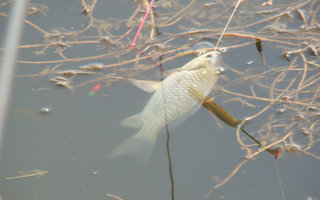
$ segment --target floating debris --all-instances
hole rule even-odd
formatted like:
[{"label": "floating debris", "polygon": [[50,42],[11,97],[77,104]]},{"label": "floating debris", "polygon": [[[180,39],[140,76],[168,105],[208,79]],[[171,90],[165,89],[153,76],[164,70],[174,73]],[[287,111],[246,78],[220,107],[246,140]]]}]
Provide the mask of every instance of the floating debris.
[{"label": "floating debris", "polygon": [[97,73],[95,72],[84,71],[83,69],[83,71],[77,70],[66,70],[64,71],[56,71],[55,73],[59,75],[71,76],[82,75],[97,75]]},{"label": "floating debris", "polygon": [[289,52],[285,49],[284,48],[283,54],[282,54],[285,59],[289,62],[290,62],[290,56]]},{"label": "floating debris", "polygon": [[10,180],[24,178],[33,177],[38,176],[36,177],[41,177],[46,174],[48,173],[48,171],[38,170],[33,170],[26,172],[23,171],[19,171],[17,172],[21,175],[9,177],[6,177],[6,180]]},{"label": "floating debris", "polygon": [[303,127],[302,129],[301,127],[301,132],[306,135],[310,135],[311,132],[310,129],[309,129],[305,127]]},{"label": "floating debris", "polygon": [[262,31],[275,32],[286,31],[287,29],[287,24],[283,22],[277,21],[273,23],[264,27],[262,30]]},{"label": "floating debris", "polygon": [[305,115],[304,115],[300,113],[296,115],[295,118],[295,119],[300,120],[302,120],[306,118]]},{"label": "floating debris", "polygon": [[46,114],[50,112],[51,110],[51,109],[47,107],[44,107],[40,109],[40,113],[42,114]]},{"label": "floating debris", "polygon": [[318,107],[314,106],[309,106],[308,105],[307,110],[312,111],[317,111],[318,109]]},{"label": "floating debris", "polygon": [[94,63],[92,64],[91,64],[83,66],[78,67],[79,70],[88,71],[97,71],[102,69],[103,68],[103,64],[99,63]]},{"label": "floating debris", "polygon": [[294,143],[290,143],[292,144],[286,144],[285,147],[285,151],[289,153],[300,153],[302,150],[301,146]]},{"label": "floating debris", "polygon": [[276,113],[277,111],[277,114],[281,114],[285,112],[286,110],[286,108],[281,108],[277,109]]},{"label": "floating debris", "polygon": [[208,8],[213,6],[217,4],[214,2],[207,2],[209,3],[204,3],[204,7]]},{"label": "floating debris", "polygon": [[69,81],[67,80],[69,79],[62,77],[56,77],[49,80],[52,82],[56,82],[54,83],[60,82],[64,81],[63,82]]},{"label": "floating debris", "polygon": [[250,61],[249,62],[248,60],[247,65],[251,65],[256,61],[252,60]]},{"label": "floating debris", "polygon": [[284,95],[283,97],[282,95],[282,100],[285,101],[291,100],[292,98],[292,96],[288,95]]},{"label": "floating debris", "polygon": [[108,36],[103,36],[101,40],[102,43],[108,46],[115,46],[119,43],[113,40]]},{"label": "floating debris", "polygon": [[97,171],[93,171],[90,173],[94,176],[98,175],[98,172]]},{"label": "floating debris", "polygon": [[74,91],[74,89],[71,85],[71,80],[63,77],[57,76],[59,77],[55,77],[51,79],[50,80],[50,81],[55,83],[56,86],[60,86],[65,87],[73,91]]},{"label": "floating debris", "polygon": [[268,2],[264,2],[260,5],[264,6],[268,5],[269,6],[273,5],[273,1],[271,0],[266,1]]},{"label": "floating debris", "polygon": [[49,7],[44,5],[38,5],[32,4],[34,5],[29,6],[27,15],[30,16],[32,16],[39,13],[40,14],[45,17],[46,17],[49,10]]}]

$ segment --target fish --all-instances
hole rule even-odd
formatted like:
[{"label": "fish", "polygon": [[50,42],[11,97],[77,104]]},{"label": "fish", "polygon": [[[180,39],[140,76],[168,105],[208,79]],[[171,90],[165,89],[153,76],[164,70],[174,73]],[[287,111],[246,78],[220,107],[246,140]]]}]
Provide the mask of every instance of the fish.
[{"label": "fish", "polygon": [[[174,123],[183,121],[196,112],[201,106],[202,101],[204,101],[206,96],[210,93],[218,80],[220,60],[221,53],[217,51],[210,51],[199,56],[193,59],[181,67],[176,69],[167,77],[162,82],[145,80],[129,80],[132,84],[145,91],[153,94],[141,113],[132,116],[122,121],[121,125],[133,128],[140,129],[136,134],[128,138],[112,151],[107,157],[112,158],[133,154],[140,161],[147,163],[153,149],[153,147],[161,131],[167,124],[169,125]],[[194,88],[204,96],[196,99],[190,94],[190,87]]]}]

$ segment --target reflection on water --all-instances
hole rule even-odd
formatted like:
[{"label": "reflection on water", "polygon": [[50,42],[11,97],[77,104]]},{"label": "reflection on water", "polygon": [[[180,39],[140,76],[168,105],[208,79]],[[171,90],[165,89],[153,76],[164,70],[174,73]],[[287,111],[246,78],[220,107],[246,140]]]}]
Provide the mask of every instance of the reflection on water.
[{"label": "reflection on water", "polygon": [[[31,2],[25,22],[24,38],[20,47],[14,88],[0,169],[0,195],[5,199],[170,199],[170,181],[166,148],[166,134],[160,134],[155,144],[152,154],[146,166],[130,156],[108,159],[108,154],[122,142],[134,134],[132,129],[120,126],[120,121],[142,110],[152,96],[136,88],[128,80],[159,80],[159,71],[149,59],[158,62],[167,71],[180,67],[205,51],[213,48],[234,7],[234,1],[156,1],[136,42],[136,48],[146,54],[149,58],[128,47],[133,38],[149,4],[145,1],[134,2],[80,1],[61,2],[53,1]],[[244,129],[261,143],[261,148],[237,128],[227,126],[203,108],[175,128],[169,127],[171,156],[176,199],[199,199],[207,195],[209,199],[319,199],[319,106],[319,45],[317,27],[319,1],[314,0],[302,1],[274,2],[270,5],[249,1],[241,2],[220,44],[225,70],[208,96],[237,119],[242,122],[248,121]],[[11,1],[0,3],[0,24],[4,27]],[[273,156],[263,151],[269,148],[281,149],[276,162]],[[257,42],[263,50],[264,60],[256,47]],[[5,30],[0,29],[1,39]],[[260,64],[263,59],[266,65]]]}]

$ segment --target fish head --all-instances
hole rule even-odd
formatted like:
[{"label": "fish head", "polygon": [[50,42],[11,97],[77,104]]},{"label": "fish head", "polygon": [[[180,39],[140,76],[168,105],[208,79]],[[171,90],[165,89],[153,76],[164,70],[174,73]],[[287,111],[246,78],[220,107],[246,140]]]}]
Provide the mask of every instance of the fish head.
[{"label": "fish head", "polygon": [[207,52],[195,58],[180,69],[182,70],[186,70],[190,71],[202,69],[210,69],[217,70],[220,64],[220,57],[221,53],[217,51],[209,51],[211,52]]},{"label": "fish head", "polygon": [[209,51],[211,52],[207,52],[203,54],[196,58],[197,59],[199,63],[204,63],[202,64],[208,67],[212,67],[215,68],[219,67],[220,63],[220,57],[221,53],[217,51]]}]

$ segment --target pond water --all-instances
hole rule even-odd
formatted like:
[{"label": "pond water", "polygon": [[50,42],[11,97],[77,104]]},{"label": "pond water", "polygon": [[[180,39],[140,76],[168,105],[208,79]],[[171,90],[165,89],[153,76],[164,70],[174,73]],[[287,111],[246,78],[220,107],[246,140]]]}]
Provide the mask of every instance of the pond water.
[{"label": "pond water", "polygon": [[[131,155],[112,159],[108,158],[108,154],[122,142],[138,130],[121,126],[120,122],[127,117],[141,112],[151,95],[130,84],[126,78],[149,79],[159,79],[159,70],[148,60],[134,60],[137,55],[144,58],[135,51],[126,52],[144,14],[145,7],[141,6],[137,15],[130,19],[135,11],[145,1],[87,1],[87,5],[95,5],[93,15],[83,13],[83,2],[76,0],[61,1],[35,0],[30,3],[26,20],[48,33],[57,34],[46,40],[47,35],[29,24],[25,23],[14,82],[0,163],[0,194],[4,200],[25,199],[43,199],[47,200],[66,199],[113,199],[108,193],[125,200],[151,199],[156,200],[171,199],[171,186],[166,145],[167,136],[164,129],[156,142],[150,158],[145,165]],[[304,91],[297,80],[287,91],[293,91],[294,86],[305,93],[295,95],[295,102],[308,103],[308,98],[315,110],[309,109],[312,116],[306,123],[288,120],[307,109],[299,104],[284,104],[277,102],[262,115],[252,119],[245,129],[268,142],[277,140],[267,139],[268,133],[280,139],[291,131],[298,133],[288,141],[311,148],[299,153],[282,153],[276,161],[274,156],[264,151],[246,162],[225,184],[212,192],[211,188],[217,184],[217,180],[224,180],[249,155],[237,140],[235,128],[226,125],[203,108],[175,128],[170,130],[170,150],[174,183],[175,199],[201,199],[209,192],[207,199],[320,199],[320,173],[319,118],[314,117],[319,105],[319,67],[319,58],[308,52],[304,52],[307,60],[315,64],[310,64],[305,79],[311,86]],[[240,31],[235,29],[223,38],[220,45],[229,47],[222,57],[225,70],[210,96],[239,120],[254,115],[271,102],[231,95],[223,90],[249,95],[265,98],[274,99],[293,79],[300,79],[303,73],[303,56],[292,54],[289,62],[281,56],[287,44],[281,44],[271,33],[261,34],[257,32],[267,25],[261,24]],[[227,10],[233,1],[210,1],[156,1],[159,17],[173,16],[177,12],[184,19],[171,26],[159,26],[160,35],[153,44],[166,46],[158,52],[164,53],[163,60],[187,51],[202,38],[214,44],[232,11],[226,12],[223,18],[208,24],[202,24],[213,12],[209,8],[216,6],[221,10]],[[269,13],[255,16],[250,9],[251,0],[240,5],[236,17],[232,20],[231,27],[243,26],[274,15]],[[73,70],[96,62],[102,66],[113,65],[91,73],[72,77],[61,74],[64,70]],[[246,35],[262,35],[269,40],[263,40],[265,66],[261,66],[261,59],[255,45],[255,40],[249,37],[234,37],[230,33]],[[166,70],[182,66],[196,56],[187,53],[162,64]],[[298,30],[303,23],[295,10],[291,19],[285,18],[286,30]],[[275,74],[252,77],[273,69],[289,68],[295,66],[297,70],[282,76]],[[139,48],[144,49],[152,27],[147,24],[137,41]],[[216,31],[193,35],[183,36],[187,31],[211,29],[214,25],[220,27]],[[67,78],[64,86],[57,86],[49,80],[58,76]],[[275,2],[270,8],[260,6],[265,1],[258,1],[260,10],[282,7],[284,3]],[[310,1],[301,10],[316,9],[320,2]],[[318,131],[306,137],[299,129],[306,127]],[[258,151],[256,145],[240,133],[245,144],[252,144],[251,151]],[[9,14],[11,3],[0,7],[0,13]],[[0,15],[0,27],[6,27],[8,17]],[[235,98],[243,98],[254,107],[244,105]],[[288,111],[287,115],[276,114],[280,107]],[[101,84],[101,89],[89,95],[96,84]],[[205,3],[204,16],[194,14],[202,9]],[[302,42],[302,37],[293,41],[288,38],[288,43]],[[0,32],[3,45],[5,29],[1,28]],[[153,59],[158,59],[152,51],[156,47],[151,47],[150,54]],[[191,13],[185,15],[178,11],[184,8]],[[34,53],[46,48],[44,44],[52,44],[40,54]],[[273,85],[275,79],[285,80],[277,85]],[[275,94],[270,94],[270,87],[276,87]],[[314,32],[306,30],[305,34],[311,37]],[[251,43],[236,48],[231,45]],[[30,7],[37,8],[37,13],[32,13]],[[100,41],[103,36],[109,36],[104,40],[107,44]],[[290,2],[296,6],[303,1]],[[128,30],[132,31],[118,41]],[[174,50],[172,55],[163,52]],[[120,56],[109,56],[118,52]],[[285,123],[290,129],[282,128]],[[269,129],[263,126],[270,123]],[[109,75],[110,79],[103,77]]]}]

